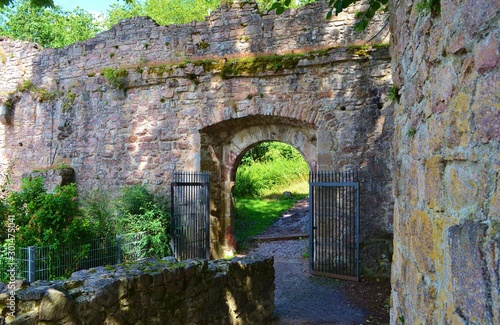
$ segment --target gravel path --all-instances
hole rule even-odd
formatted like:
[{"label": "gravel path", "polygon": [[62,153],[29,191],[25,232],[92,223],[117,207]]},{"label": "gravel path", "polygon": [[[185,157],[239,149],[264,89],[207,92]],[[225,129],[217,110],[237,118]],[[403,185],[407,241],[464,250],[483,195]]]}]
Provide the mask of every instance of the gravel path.
[{"label": "gravel path", "polygon": [[[335,324],[342,325],[365,324],[369,312],[358,307],[353,306],[340,288],[342,283],[335,279],[310,275],[308,271],[308,260],[302,256],[307,252],[309,242],[307,238],[296,240],[262,241],[255,245],[248,253],[269,256],[274,256],[275,274],[275,313],[277,320],[275,324],[308,324],[312,325]],[[262,238],[275,236],[282,237],[299,233],[307,232],[307,214],[308,208],[307,201],[300,201],[298,205],[286,212],[282,218],[272,227],[261,235]]]}]

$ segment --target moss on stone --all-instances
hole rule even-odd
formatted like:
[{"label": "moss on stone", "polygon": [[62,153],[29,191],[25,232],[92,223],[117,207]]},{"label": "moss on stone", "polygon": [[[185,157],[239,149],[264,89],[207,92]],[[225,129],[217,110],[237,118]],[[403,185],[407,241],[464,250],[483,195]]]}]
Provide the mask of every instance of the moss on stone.
[{"label": "moss on stone", "polygon": [[1,46],[0,49],[0,61],[3,65],[5,63],[7,58],[5,52]]},{"label": "moss on stone", "polygon": [[[146,67],[138,66],[135,72],[142,73],[146,68],[148,73],[162,77],[173,74],[175,69],[185,69],[190,65],[196,67],[201,66],[205,72],[220,73],[223,79],[229,78],[234,76],[249,75],[254,75],[266,72],[276,72],[296,68],[302,59],[311,60],[319,57],[330,55],[331,50],[344,47],[331,47],[302,53],[296,53],[280,55],[264,55],[253,57],[226,59],[209,59],[191,60],[187,59],[181,62],[170,64],[164,64]],[[376,49],[387,48],[389,44],[384,43],[372,45],[357,45],[347,47],[347,52],[351,54],[366,57],[370,50]],[[120,77],[118,72],[126,69],[119,69],[105,68],[102,73],[110,82]],[[194,78],[194,73],[188,73],[187,78],[194,81],[198,81],[198,77]],[[197,44],[198,48],[204,48],[209,45],[202,42]]]},{"label": "moss on stone", "polygon": [[64,163],[60,163],[60,164],[53,165],[42,168],[36,169],[32,171],[33,173],[37,172],[41,172],[49,170],[55,170],[71,169],[73,168],[69,165]]},{"label": "moss on stone", "polygon": [[196,45],[199,50],[207,49],[210,45],[208,42],[204,41],[201,42],[197,44]]},{"label": "moss on stone", "polygon": [[63,113],[67,111],[72,108],[74,103],[76,99],[76,94],[74,93],[70,90],[65,95],[63,99],[62,110]]},{"label": "moss on stone", "polygon": [[300,61],[305,57],[304,54],[288,54],[284,55],[271,55],[248,58],[234,59],[228,60],[224,65],[221,71],[222,78],[238,75],[253,75],[267,71],[281,71],[287,69],[292,69],[296,67]]},{"label": "moss on stone", "polygon": [[104,68],[101,72],[101,75],[112,85],[116,88],[119,89],[123,89],[125,84],[126,77],[127,77],[129,73],[128,72],[125,68],[117,68],[117,69],[110,67],[106,67],[108,68]]}]

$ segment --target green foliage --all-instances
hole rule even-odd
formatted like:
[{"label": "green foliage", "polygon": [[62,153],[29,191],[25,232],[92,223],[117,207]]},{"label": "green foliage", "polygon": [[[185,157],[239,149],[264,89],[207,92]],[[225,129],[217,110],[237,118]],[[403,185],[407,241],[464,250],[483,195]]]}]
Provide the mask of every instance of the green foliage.
[{"label": "green foliage", "polygon": [[242,197],[258,197],[275,192],[298,181],[307,180],[309,169],[307,164],[297,150],[290,146],[279,142],[264,142],[250,149],[242,158],[236,176],[236,183],[233,192],[235,196]]},{"label": "green foliage", "polygon": [[16,91],[23,92],[29,92],[33,94],[34,98],[40,102],[46,101],[51,99],[55,97],[57,94],[57,92],[50,92],[46,89],[44,88],[40,88],[34,85],[31,80],[23,80],[22,84],[17,87]]},{"label": "green foliage", "polygon": [[69,12],[63,10],[57,6],[46,8],[38,6],[32,6],[30,0],[14,0],[9,6],[0,9],[0,34],[15,39],[19,39],[37,43],[44,47],[56,48],[65,46],[76,42],[85,40],[93,36],[101,30],[99,25],[91,14],[79,8]]},{"label": "green foliage", "polygon": [[[29,2],[31,6],[45,7],[49,7],[54,6],[54,4],[53,0],[30,0]],[[15,1],[13,0],[0,0],[0,8],[8,5],[13,3]]]},{"label": "green foliage", "polygon": [[106,67],[108,68],[104,68],[101,72],[101,75],[112,85],[117,89],[121,89],[125,88],[126,78],[129,74],[127,70],[123,68],[116,69],[111,67]]},{"label": "green foliage", "polygon": [[[356,17],[360,20],[356,23],[355,28],[356,30],[361,31],[367,27],[369,20],[373,18],[377,11],[382,10],[387,11],[388,0],[368,0],[368,8],[364,11],[356,13]],[[327,14],[326,18],[330,20],[335,10],[335,15],[337,15],[349,6],[361,0],[329,0],[329,7],[332,7]],[[292,4],[292,0],[277,0],[268,8],[271,10],[275,9],[277,16],[281,14],[287,9],[285,8],[290,8]],[[433,0],[423,0],[426,1],[435,1]]]},{"label": "green foliage", "polygon": [[183,24],[188,23],[194,20],[201,21],[212,11],[220,6],[220,0],[194,0],[190,1],[178,0],[145,0],[141,1],[134,1],[130,3],[120,4],[113,4],[108,12],[107,18],[103,24],[108,28],[116,24],[119,20],[139,16],[149,16],[160,25],[179,24]]},{"label": "green foliage", "polygon": [[417,131],[414,127],[410,127],[410,129],[409,127],[406,133],[407,137],[412,138],[414,137]]},{"label": "green foliage", "polygon": [[91,238],[91,227],[89,223],[83,219],[78,203],[76,186],[74,184],[56,187],[53,193],[47,193],[44,186],[42,178],[37,177],[30,179],[23,179],[20,192],[11,192],[5,200],[4,204],[6,208],[4,208],[3,220],[6,220],[9,215],[14,217],[18,226],[16,234],[16,244],[20,246],[43,246],[47,245],[53,247],[78,243]]},{"label": "green foliage", "polygon": [[397,86],[395,85],[394,85],[389,89],[388,96],[389,100],[394,101],[399,101],[400,96],[399,94],[399,90]]},{"label": "green foliage", "polygon": [[[58,254],[49,254],[47,264],[51,278],[67,275],[86,264],[79,264],[88,257],[91,239],[113,237],[118,233],[146,232],[148,234],[141,240],[141,250],[145,250],[148,257],[160,258],[171,254],[169,246],[169,218],[168,201],[165,196],[151,193],[144,187],[136,186],[124,189],[121,196],[116,200],[109,197],[108,192],[100,190],[87,193],[80,204],[75,184],[56,187],[53,193],[47,193],[42,178],[22,179],[21,190],[0,194],[0,216],[4,222],[0,235],[0,249],[8,247],[9,243],[7,239],[7,222],[16,222],[15,242],[16,256],[20,256],[19,248],[28,246],[47,247],[57,250],[63,250],[71,255],[76,262],[67,266],[66,270],[57,269],[60,265],[65,265],[66,261],[61,261]],[[5,267],[9,261],[6,249],[0,251],[0,266]],[[7,178],[3,183],[9,183]]]},{"label": "green foliage", "polygon": [[284,143],[278,142],[263,142],[248,150],[242,158],[239,164],[248,166],[258,162],[265,163],[281,159],[293,161],[299,161],[303,160],[302,155],[295,149],[291,146]]},{"label": "green foliage", "polygon": [[115,219],[115,208],[113,200],[110,196],[108,191],[105,191],[101,189],[97,189],[97,190],[86,193],[84,197],[81,200],[81,206],[82,212],[85,217],[92,226],[92,233],[95,238],[102,238],[115,236],[116,232]]},{"label": "green foliage", "polygon": [[440,0],[420,0],[416,5],[416,9],[418,13],[422,15],[426,15],[430,13],[434,16],[436,16],[440,14],[441,8]]},{"label": "green foliage", "polygon": [[172,254],[168,244],[170,241],[170,231],[169,233],[170,219],[169,206],[167,197],[163,195],[150,193],[144,186],[137,185],[132,187],[126,188],[122,191],[122,194],[117,203],[118,213],[116,220],[116,231],[119,233],[126,233],[146,231],[148,235],[140,245],[147,248],[148,256],[161,258]]}]

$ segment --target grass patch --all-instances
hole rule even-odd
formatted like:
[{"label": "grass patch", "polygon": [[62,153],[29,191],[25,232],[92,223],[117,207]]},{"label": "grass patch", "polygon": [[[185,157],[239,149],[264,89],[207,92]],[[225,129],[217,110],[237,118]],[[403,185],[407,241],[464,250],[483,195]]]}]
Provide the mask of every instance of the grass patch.
[{"label": "grass patch", "polygon": [[255,198],[264,197],[280,194],[284,191],[292,191],[287,188],[302,182],[307,182],[309,169],[305,160],[293,161],[287,161],[283,159],[279,159],[268,162],[261,163],[259,162],[255,163],[250,166],[239,166],[237,174],[235,188],[233,193],[235,197],[251,197]]},{"label": "grass patch", "polygon": [[[298,151],[292,147],[283,143],[273,142],[267,142],[258,145],[251,149],[243,156],[237,171],[235,186],[233,193],[235,200],[235,235],[237,242],[237,248],[240,252],[246,250],[249,240],[253,237],[261,233],[275,223],[285,211],[289,209],[299,200],[307,197],[309,193],[309,186],[308,181],[309,167]],[[283,195],[284,192],[289,192],[293,195]]]},{"label": "grass patch", "polygon": [[236,198],[236,204],[235,233],[238,245],[238,250],[245,250],[251,237],[256,236],[274,224],[279,219],[283,212],[289,209],[299,200],[307,197],[309,193],[294,193],[291,197],[280,195],[273,195],[261,198]]}]

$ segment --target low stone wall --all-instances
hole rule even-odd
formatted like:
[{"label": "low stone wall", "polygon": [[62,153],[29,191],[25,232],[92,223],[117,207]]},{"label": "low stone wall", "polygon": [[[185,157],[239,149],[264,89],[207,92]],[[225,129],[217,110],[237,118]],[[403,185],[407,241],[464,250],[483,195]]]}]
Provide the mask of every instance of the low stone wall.
[{"label": "low stone wall", "polygon": [[16,318],[9,316],[9,300],[11,296],[6,287],[0,295],[1,324],[6,319],[9,324],[175,324],[266,324],[270,322],[274,309],[274,273],[273,258],[253,257],[211,261],[204,260],[172,261],[153,261],[95,268],[76,272],[67,281],[36,282],[30,285],[24,285],[15,292]]}]

